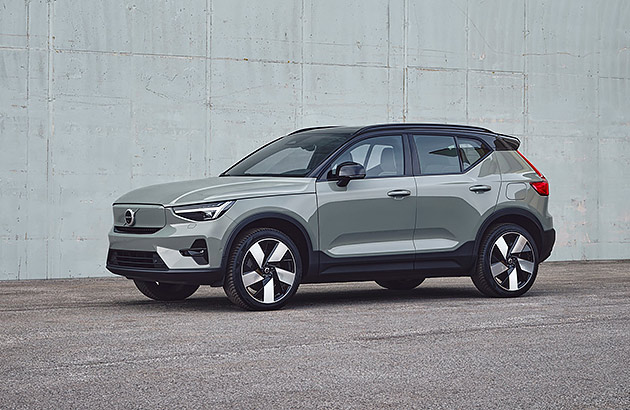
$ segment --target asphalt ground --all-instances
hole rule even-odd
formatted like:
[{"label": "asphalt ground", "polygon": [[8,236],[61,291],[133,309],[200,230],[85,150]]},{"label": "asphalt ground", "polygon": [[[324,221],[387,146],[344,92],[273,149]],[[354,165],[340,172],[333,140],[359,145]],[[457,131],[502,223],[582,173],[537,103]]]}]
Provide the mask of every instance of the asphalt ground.
[{"label": "asphalt ground", "polygon": [[413,292],[388,292],[372,282],[302,286],[288,307],[274,312],[244,312],[231,305],[220,288],[203,287],[187,301],[163,303],[146,300],[128,280],[119,278],[0,282],[0,409],[23,408],[86,409],[103,408],[419,408],[630,408],[630,262],[614,262],[544,263],[536,283],[527,295],[514,299],[491,299],[480,296],[468,278],[429,279]]}]

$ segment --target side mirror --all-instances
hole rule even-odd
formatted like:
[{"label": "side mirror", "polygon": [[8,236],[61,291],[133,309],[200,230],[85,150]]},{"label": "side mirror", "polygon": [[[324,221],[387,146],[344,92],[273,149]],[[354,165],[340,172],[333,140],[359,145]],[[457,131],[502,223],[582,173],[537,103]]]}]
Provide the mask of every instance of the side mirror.
[{"label": "side mirror", "polygon": [[361,179],[365,178],[366,174],[365,168],[360,164],[353,162],[345,162],[337,166],[336,171],[337,184],[339,187],[343,187],[347,186],[350,180],[357,179]]}]

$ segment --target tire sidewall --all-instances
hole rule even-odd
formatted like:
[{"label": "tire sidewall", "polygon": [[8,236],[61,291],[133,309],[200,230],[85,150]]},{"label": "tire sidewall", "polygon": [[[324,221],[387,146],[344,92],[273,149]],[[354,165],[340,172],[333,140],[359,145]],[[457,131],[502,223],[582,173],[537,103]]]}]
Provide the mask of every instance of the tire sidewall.
[{"label": "tire sidewall", "polygon": [[[233,251],[232,263],[230,264],[228,274],[232,276],[232,280],[237,291],[243,301],[248,305],[257,310],[268,310],[277,309],[287,303],[296,292],[302,277],[302,266],[301,255],[297,247],[291,238],[282,232],[269,228],[264,228],[247,235],[244,240],[239,241],[237,246]],[[273,238],[281,241],[288,247],[294,258],[296,270],[294,283],[288,293],[279,300],[271,304],[262,303],[253,298],[246,289],[242,281],[241,266],[248,250],[255,243],[266,238]]]},{"label": "tire sidewall", "polygon": [[188,285],[182,284],[158,283],[150,281],[134,280],[134,282],[139,291],[146,296],[152,299],[160,301],[177,301],[186,299],[196,292],[200,285]]},{"label": "tire sidewall", "polygon": [[[516,297],[525,294],[532,286],[536,279],[539,265],[539,254],[536,243],[528,231],[515,224],[505,224],[499,226],[492,231],[485,242],[481,254],[482,259],[483,273],[488,283],[499,297]],[[491,259],[491,253],[494,245],[498,238],[509,232],[516,232],[524,236],[528,241],[532,248],[535,260],[534,269],[529,281],[524,287],[516,291],[507,291],[499,286],[492,275],[490,267]]]},{"label": "tire sidewall", "polygon": [[425,278],[412,278],[408,279],[404,279],[384,280],[376,280],[377,284],[382,287],[389,290],[402,291],[408,291],[414,289],[424,282]]}]

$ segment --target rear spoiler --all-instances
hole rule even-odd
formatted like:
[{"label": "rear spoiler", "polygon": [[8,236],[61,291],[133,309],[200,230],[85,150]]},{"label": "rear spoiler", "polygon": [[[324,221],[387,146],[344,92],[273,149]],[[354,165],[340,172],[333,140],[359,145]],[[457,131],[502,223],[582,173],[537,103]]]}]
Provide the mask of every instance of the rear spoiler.
[{"label": "rear spoiler", "polygon": [[519,147],[521,142],[518,138],[511,136],[501,134],[497,134],[497,138],[495,140],[495,146],[497,150],[506,151],[516,151]]}]

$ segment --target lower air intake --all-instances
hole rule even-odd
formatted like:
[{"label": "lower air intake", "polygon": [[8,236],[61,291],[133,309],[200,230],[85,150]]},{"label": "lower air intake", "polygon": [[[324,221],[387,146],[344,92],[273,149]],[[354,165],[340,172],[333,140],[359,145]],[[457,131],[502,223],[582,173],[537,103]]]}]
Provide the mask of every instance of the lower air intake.
[{"label": "lower air intake", "polygon": [[110,249],[108,256],[108,265],[116,267],[158,270],[168,270],[167,266],[156,252],[144,251],[134,251]]}]

